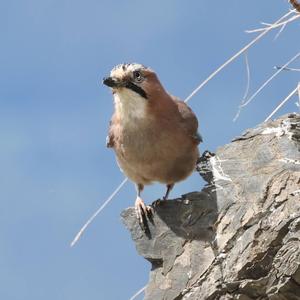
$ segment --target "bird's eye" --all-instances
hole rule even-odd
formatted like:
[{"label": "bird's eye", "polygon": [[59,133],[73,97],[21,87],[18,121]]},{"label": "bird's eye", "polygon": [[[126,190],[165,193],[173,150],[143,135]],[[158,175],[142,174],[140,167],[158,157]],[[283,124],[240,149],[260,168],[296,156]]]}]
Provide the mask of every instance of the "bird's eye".
[{"label": "bird's eye", "polygon": [[133,74],[134,79],[139,82],[143,79],[142,78],[141,72],[137,71],[134,71]]}]

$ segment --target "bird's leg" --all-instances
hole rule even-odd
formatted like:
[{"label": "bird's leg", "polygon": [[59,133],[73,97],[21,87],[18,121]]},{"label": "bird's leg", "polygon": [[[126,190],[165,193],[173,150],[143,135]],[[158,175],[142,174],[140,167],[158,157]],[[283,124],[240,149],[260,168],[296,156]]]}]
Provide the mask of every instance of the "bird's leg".
[{"label": "bird's leg", "polygon": [[172,184],[167,184],[167,188],[166,193],[162,199],[159,199],[153,202],[152,205],[154,207],[156,207],[164,202],[168,199],[169,194],[173,188],[174,187],[174,183]]},{"label": "bird's leg", "polygon": [[167,190],[165,196],[164,195],[163,200],[167,200],[169,195],[169,194],[173,188],[174,186],[174,184],[167,184]]},{"label": "bird's leg", "polygon": [[138,184],[136,185],[137,191],[137,197],[135,203],[135,207],[136,215],[138,219],[139,223],[145,232],[148,226],[146,216],[148,216],[151,220],[152,214],[152,209],[150,206],[146,206],[140,195],[144,187],[142,184]]}]

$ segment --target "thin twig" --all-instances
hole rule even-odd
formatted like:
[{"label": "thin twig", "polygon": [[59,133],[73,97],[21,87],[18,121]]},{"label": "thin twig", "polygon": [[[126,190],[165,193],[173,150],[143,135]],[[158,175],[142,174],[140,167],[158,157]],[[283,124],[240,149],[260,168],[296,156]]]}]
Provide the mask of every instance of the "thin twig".
[{"label": "thin twig", "polygon": [[[251,30],[247,30],[244,32],[249,33],[263,32],[267,29],[271,27],[271,29],[274,29],[279,27],[284,26],[291,22],[292,22],[297,19],[300,18],[300,16],[299,14],[295,14],[297,15],[293,16],[287,20],[286,20],[282,22],[272,24],[264,23],[262,24],[265,25],[267,26],[265,27]],[[290,12],[293,12],[294,14],[295,10],[294,10]]]},{"label": "thin twig", "polygon": [[240,105],[239,106],[238,110],[233,120],[235,122],[239,116],[242,108],[242,106],[245,102],[248,96],[248,94],[250,86],[250,69],[248,59],[248,57],[245,52],[246,73],[247,71],[247,84],[245,92]]},{"label": "thin twig", "polygon": [[[234,55],[212,73],[196,88],[194,90],[183,102],[187,102],[202,88],[213,78],[223,69],[229,64],[237,58],[243,53],[246,51],[259,40],[270,31],[274,28],[271,26],[267,28],[260,34],[244,47]],[[295,12],[294,11],[290,11],[276,21],[273,25],[274,26],[279,23],[291,14]]]},{"label": "thin twig", "polygon": [[296,103],[300,110],[300,83],[299,81],[297,89],[298,95],[298,103]]},{"label": "thin twig", "polygon": [[129,300],[133,300],[137,298],[135,297],[137,297],[144,292],[147,286],[145,286],[142,288],[132,296]]},{"label": "thin twig", "polygon": [[272,112],[264,121],[265,122],[267,122],[285,103],[297,93],[298,93],[298,88],[299,88],[298,86],[281,102]]},{"label": "thin twig", "polygon": [[300,70],[300,69],[296,68],[290,68],[278,66],[273,67],[278,70],[281,69],[283,69],[285,71],[295,71],[299,72]]},{"label": "thin twig", "polygon": [[287,67],[287,66],[298,58],[300,57],[300,52],[293,57],[285,64],[284,64],[282,68],[278,69],[274,74],[265,81],[247,101],[243,103],[243,101],[240,105],[237,113],[233,120],[234,121],[236,121],[239,116],[241,111],[243,107],[247,106],[269,83]]},{"label": "thin twig", "polygon": [[88,220],[82,227],[73,240],[70,245],[72,247],[76,244],[81,237],[84,232],[89,225],[95,218],[105,207],[114,197],[120,190],[125,184],[128,180],[126,177],[114,191],[100,207]]},{"label": "thin twig", "polygon": [[248,57],[247,52],[245,52],[245,60],[246,68],[247,82],[245,92],[243,96],[243,102],[248,96],[248,95],[250,87],[250,69]]},{"label": "thin twig", "polygon": [[286,27],[287,24],[286,24],[282,25],[282,26],[274,38],[274,40],[275,42]]}]

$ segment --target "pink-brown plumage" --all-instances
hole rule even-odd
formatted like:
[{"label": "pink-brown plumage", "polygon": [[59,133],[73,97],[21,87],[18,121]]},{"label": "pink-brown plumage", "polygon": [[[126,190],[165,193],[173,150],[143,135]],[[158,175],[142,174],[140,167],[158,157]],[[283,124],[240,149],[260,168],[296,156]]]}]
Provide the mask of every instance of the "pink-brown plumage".
[{"label": "pink-brown plumage", "polygon": [[112,88],[114,97],[115,109],[110,125],[107,145],[114,149],[120,167],[129,179],[137,184],[139,201],[137,209],[139,220],[143,220],[142,215],[146,206],[141,207],[140,193],[144,185],[158,182],[168,185],[167,195],[175,183],[185,179],[193,172],[199,154],[197,146],[202,139],[197,132],[198,124],[197,118],[190,108],[183,102],[167,93],[154,72],[150,69],[138,64],[127,64],[114,67],[109,78],[103,81]]}]

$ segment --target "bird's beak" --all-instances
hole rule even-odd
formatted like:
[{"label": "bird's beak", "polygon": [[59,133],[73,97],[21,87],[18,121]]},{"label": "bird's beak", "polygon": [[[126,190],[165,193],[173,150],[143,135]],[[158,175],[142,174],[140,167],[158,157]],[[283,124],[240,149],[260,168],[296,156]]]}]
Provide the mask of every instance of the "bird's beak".
[{"label": "bird's beak", "polygon": [[110,77],[105,77],[107,78],[103,78],[103,84],[105,84],[107,86],[112,88],[120,86],[119,85],[119,84],[114,78]]}]

